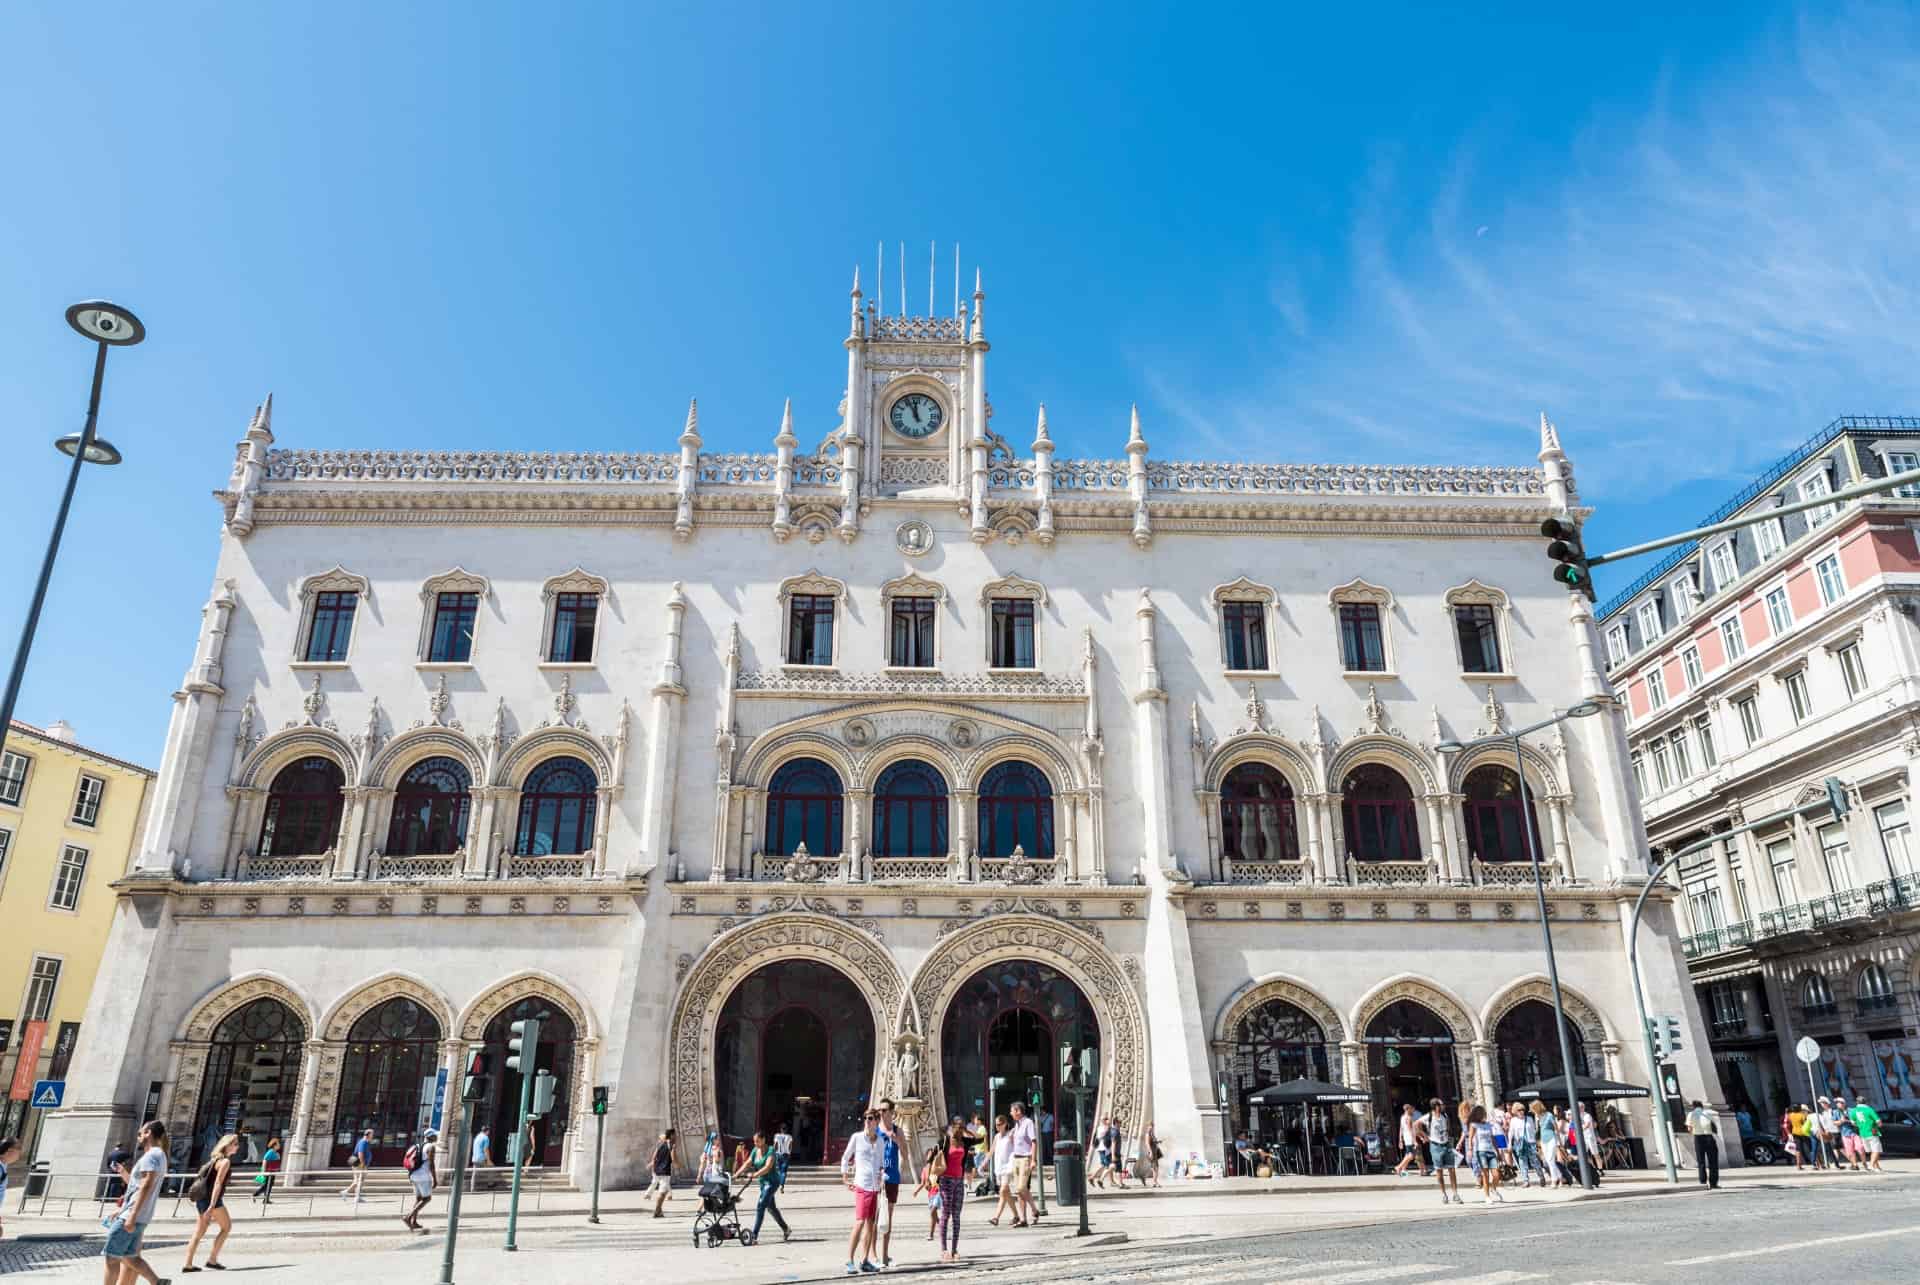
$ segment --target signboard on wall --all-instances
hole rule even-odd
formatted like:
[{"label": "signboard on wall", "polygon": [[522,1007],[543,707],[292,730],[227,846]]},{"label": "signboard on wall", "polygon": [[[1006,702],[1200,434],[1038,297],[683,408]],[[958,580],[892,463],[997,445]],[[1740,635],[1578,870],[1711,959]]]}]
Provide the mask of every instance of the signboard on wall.
[{"label": "signboard on wall", "polygon": [[24,1026],[21,1047],[10,1088],[9,1099],[16,1101],[25,1101],[29,1099],[34,1082],[37,1077],[37,1067],[48,1024],[44,1020],[28,1021]]},{"label": "signboard on wall", "polygon": [[55,1080],[64,1080],[71,1063],[81,1023],[74,1021],[62,1021],[59,1026],[54,1043],[52,1058],[47,1078]]}]

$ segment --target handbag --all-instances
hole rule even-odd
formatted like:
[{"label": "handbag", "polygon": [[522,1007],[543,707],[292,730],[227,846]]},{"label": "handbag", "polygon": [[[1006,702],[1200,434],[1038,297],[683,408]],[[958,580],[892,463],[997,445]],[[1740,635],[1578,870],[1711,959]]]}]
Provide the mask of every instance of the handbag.
[{"label": "handbag", "polygon": [[1518,1177],[1517,1167],[1511,1163],[1503,1163],[1498,1166],[1498,1176],[1502,1182],[1512,1182]]}]

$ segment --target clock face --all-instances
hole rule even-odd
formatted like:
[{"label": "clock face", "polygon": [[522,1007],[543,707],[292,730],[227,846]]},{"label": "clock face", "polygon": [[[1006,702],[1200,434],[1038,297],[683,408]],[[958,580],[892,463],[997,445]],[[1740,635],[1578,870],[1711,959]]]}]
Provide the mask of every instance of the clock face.
[{"label": "clock face", "polygon": [[939,402],[926,394],[915,392],[904,395],[892,404],[888,416],[889,425],[897,433],[905,437],[917,439],[929,437],[943,425],[944,413]]}]

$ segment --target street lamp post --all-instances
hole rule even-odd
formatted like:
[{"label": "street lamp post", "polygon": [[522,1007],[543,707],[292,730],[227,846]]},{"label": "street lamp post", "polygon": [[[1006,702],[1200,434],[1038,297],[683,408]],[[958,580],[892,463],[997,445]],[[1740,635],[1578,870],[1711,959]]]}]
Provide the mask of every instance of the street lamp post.
[{"label": "street lamp post", "polygon": [[1543,876],[1522,755],[1522,737],[1572,718],[1584,718],[1600,712],[1601,704],[1585,699],[1547,719],[1514,731],[1466,742],[1444,741],[1435,748],[1444,753],[1460,753],[1485,744],[1511,744],[1523,810],[1520,827],[1525,837],[1531,867],[1567,1094],[1572,1127],[1578,1130],[1579,1141],[1575,1149],[1583,1189],[1595,1186],[1587,1149],[1595,1145],[1581,1116],[1572,1054],[1544,890]]},{"label": "street lamp post", "polygon": [[37,581],[0,704],[0,748],[4,747],[59,547],[83,462],[113,466],[122,460],[119,451],[95,434],[108,347],[137,345],[144,337],[144,326],[131,312],[103,300],[75,304],[66,310],[67,321],[79,333],[97,344],[87,415],[83,432],[59,437],[54,446],[73,458]]}]

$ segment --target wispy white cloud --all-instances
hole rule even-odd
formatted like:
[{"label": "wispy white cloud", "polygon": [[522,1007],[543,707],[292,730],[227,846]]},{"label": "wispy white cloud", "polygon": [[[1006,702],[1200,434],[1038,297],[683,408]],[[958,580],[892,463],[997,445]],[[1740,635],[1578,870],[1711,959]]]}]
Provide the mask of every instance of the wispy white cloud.
[{"label": "wispy white cloud", "polygon": [[[1920,159],[1920,24],[1908,10],[1850,11],[1841,18],[1804,19],[1719,81],[1680,88],[1664,75],[1637,114],[1591,120],[1557,172],[1515,194],[1486,174],[1465,138],[1441,183],[1414,191],[1388,150],[1369,172],[1337,306],[1317,305],[1284,270],[1274,274],[1272,361],[1264,374],[1235,388],[1194,388],[1150,370],[1148,384],[1197,445],[1230,455],[1509,460],[1526,449],[1535,412],[1544,407],[1560,422],[1588,495],[1646,495],[1699,478],[1741,478],[1839,413],[1920,413]],[[1426,212],[1408,235],[1408,209]]]}]

